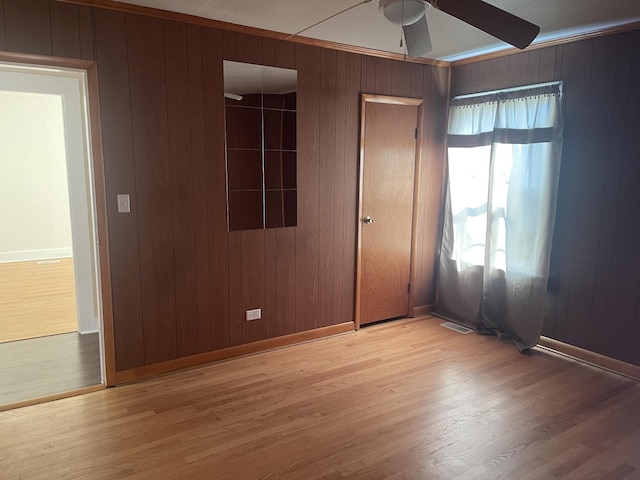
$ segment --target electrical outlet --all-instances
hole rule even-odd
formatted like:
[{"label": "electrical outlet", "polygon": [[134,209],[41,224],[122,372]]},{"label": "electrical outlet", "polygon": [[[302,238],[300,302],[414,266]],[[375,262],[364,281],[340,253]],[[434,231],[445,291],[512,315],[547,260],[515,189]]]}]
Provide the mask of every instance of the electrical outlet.
[{"label": "electrical outlet", "polygon": [[261,318],[261,309],[254,309],[250,310],[246,310],[246,321],[250,321],[257,320]]}]

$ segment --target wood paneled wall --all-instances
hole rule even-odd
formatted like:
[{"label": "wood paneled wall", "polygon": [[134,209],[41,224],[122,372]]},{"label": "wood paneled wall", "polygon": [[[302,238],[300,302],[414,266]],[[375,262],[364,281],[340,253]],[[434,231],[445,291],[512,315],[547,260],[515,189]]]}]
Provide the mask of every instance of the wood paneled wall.
[{"label": "wood paneled wall", "polygon": [[[112,278],[116,368],[120,371],[224,348],[354,320],[359,120],[359,96],[361,92],[425,98],[425,127],[422,169],[415,296],[417,307],[434,301],[433,266],[440,219],[446,109],[448,93],[448,68],[405,63],[124,13],[41,0],[0,0],[0,49],[32,54],[94,59],[98,64]],[[222,59],[298,69],[298,227],[228,232],[226,215],[223,84]],[[131,214],[117,214],[117,193],[131,194]],[[263,316],[260,321],[244,322],[244,311],[262,307]]]},{"label": "wood paneled wall", "polygon": [[640,37],[640,30],[571,43],[459,66],[452,69],[452,95],[558,80],[564,81],[564,143],[545,321],[543,335],[636,365],[640,364],[640,149],[637,144],[640,134]]}]

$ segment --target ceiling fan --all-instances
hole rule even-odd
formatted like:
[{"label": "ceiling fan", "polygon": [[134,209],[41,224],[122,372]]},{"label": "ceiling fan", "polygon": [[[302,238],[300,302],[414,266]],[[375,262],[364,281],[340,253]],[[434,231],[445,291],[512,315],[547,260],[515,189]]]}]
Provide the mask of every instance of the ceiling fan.
[{"label": "ceiling fan", "polygon": [[[420,57],[428,53],[432,48],[426,17],[427,7],[433,7],[520,49],[524,49],[533,41],[540,31],[540,27],[481,0],[379,0],[379,9],[390,22],[402,26],[408,56],[414,58]],[[364,0],[295,33],[291,37],[299,34],[315,26],[361,5],[371,2],[373,0]]]}]

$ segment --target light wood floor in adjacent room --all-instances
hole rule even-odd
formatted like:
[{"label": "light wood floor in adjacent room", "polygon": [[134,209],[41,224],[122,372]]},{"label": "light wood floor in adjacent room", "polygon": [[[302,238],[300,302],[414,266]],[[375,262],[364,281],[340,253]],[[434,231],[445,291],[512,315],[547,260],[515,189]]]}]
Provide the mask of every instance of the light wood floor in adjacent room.
[{"label": "light wood floor in adjacent room", "polygon": [[474,334],[462,335],[439,326],[441,320],[429,317],[370,326],[359,332],[246,357],[55,402],[0,413],[0,471],[4,480],[65,478],[72,479],[320,479],[587,479],[640,479],[640,383],[538,349],[529,357],[493,338]]},{"label": "light wood floor in adjacent room", "polygon": [[10,263],[0,263],[0,343],[24,339],[77,331],[77,319],[73,258],[63,258],[57,263],[30,261]]}]

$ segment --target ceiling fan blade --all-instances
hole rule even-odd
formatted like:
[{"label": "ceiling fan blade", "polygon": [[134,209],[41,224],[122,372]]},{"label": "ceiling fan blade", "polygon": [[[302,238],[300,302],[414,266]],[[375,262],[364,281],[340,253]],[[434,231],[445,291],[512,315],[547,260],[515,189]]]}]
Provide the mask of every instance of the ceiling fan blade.
[{"label": "ceiling fan blade", "polygon": [[426,17],[424,14],[420,19],[412,24],[403,26],[403,30],[407,49],[408,56],[412,58],[417,58],[426,54],[432,50],[432,45],[428,28]]},{"label": "ceiling fan blade", "polygon": [[540,31],[540,27],[481,0],[427,0],[436,8],[465,22],[487,33],[520,49],[524,49],[533,41]]}]

